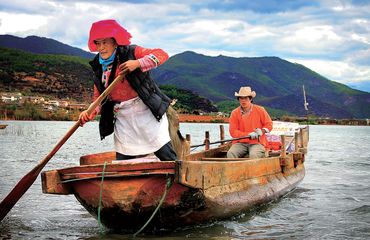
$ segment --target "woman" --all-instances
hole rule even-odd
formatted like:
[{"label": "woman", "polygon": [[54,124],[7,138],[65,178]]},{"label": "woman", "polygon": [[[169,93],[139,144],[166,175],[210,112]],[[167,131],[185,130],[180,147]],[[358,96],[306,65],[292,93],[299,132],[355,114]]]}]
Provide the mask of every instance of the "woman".
[{"label": "woman", "polygon": [[130,45],[131,34],[114,20],[102,20],[92,24],[89,37],[88,46],[91,52],[99,52],[90,64],[95,74],[94,81],[94,101],[118,75],[124,75],[124,79],[113,89],[106,101],[90,115],[84,110],[80,115],[81,126],[93,119],[97,114],[101,114],[99,126],[101,138],[102,139],[114,132],[114,143],[117,160],[123,160],[137,157],[153,153],[161,160],[176,160],[177,158],[170,141],[166,111],[170,105],[171,99],[164,95],[150,76],[148,71],[164,63],[168,58],[168,54],[160,49],[149,49],[134,45]]}]

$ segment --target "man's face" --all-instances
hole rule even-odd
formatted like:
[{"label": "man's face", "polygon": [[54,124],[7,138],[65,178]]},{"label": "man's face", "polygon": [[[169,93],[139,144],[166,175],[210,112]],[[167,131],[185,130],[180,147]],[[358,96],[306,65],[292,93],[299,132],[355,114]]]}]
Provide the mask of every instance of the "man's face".
[{"label": "man's face", "polygon": [[251,104],[251,100],[250,97],[238,97],[239,102],[241,106],[241,107],[246,109],[250,108]]}]

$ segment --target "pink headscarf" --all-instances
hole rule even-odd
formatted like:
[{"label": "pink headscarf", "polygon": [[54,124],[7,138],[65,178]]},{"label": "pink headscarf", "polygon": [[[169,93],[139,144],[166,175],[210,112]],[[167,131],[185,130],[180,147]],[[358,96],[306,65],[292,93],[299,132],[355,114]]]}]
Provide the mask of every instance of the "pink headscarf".
[{"label": "pink headscarf", "polygon": [[98,51],[94,42],[95,40],[105,38],[114,38],[118,44],[119,45],[129,45],[130,43],[131,34],[124,28],[118,24],[115,20],[102,20],[92,24],[90,31],[90,33],[88,42],[88,46],[91,52],[96,52]]}]

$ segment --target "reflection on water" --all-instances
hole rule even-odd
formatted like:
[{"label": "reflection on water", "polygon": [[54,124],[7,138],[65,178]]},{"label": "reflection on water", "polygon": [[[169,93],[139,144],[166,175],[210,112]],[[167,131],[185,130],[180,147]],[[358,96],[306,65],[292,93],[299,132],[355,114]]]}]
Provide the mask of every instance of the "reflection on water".
[{"label": "reflection on water", "polygon": [[[284,197],[229,219],[176,230],[172,232],[163,232],[158,235],[140,235],[139,238],[160,239],[181,239],[185,238],[204,239],[326,239],[370,239],[370,155],[369,151],[370,127],[332,126],[311,126],[310,135],[309,152],[306,159],[306,176],[302,183],[295,190]],[[127,239],[133,236],[106,231],[101,235],[97,222],[78,202],[74,196],[42,194],[40,177],[31,187],[0,224],[0,239]],[[43,122],[9,121],[6,129],[0,130],[0,200],[4,198],[21,178],[52,150],[54,146],[74,124],[74,122]],[[79,157],[82,155],[112,150],[113,143],[112,136],[100,142],[97,122],[92,122],[77,130],[45,167],[44,170],[74,166],[78,164]],[[219,124],[188,124],[181,124],[182,135],[191,134],[192,144],[203,144],[205,130],[210,132],[211,142],[219,140]],[[229,139],[228,126],[224,124],[225,130],[225,138]]]}]

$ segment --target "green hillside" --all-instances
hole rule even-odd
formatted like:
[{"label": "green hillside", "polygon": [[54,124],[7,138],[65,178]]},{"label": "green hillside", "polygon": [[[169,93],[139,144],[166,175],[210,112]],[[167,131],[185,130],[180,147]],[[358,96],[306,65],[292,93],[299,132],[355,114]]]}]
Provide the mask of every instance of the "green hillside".
[{"label": "green hillside", "polygon": [[90,101],[92,94],[92,73],[87,59],[73,56],[45,54],[35,54],[15,49],[0,48],[0,84],[2,91],[19,91],[29,95],[41,94],[53,96],[60,98],[71,98],[80,101]]},{"label": "green hillside", "polygon": [[[39,95],[52,97],[60,99],[73,99],[78,101],[87,103],[91,102],[93,89],[92,72],[87,59],[73,56],[46,54],[36,54],[15,49],[3,48],[0,47],[0,87],[1,91],[12,92],[20,92],[26,95]],[[219,110],[207,99],[199,96],[188,90],[180,89],[170,85],[160,86],[164,92],[170,97],[178,100],[175,108],[185,112],[191,113],[194,111],[214,112]]]},{"label": "green hillside", "polygon": [[[250,86],[258,93],[253,102],[264,106],[274,115],[293,115],[302,116],[306,115],[303,105],[302,84],[305,87],[309,104],[309,113],[319,117],[342,118],[370,118],[370,93],[354,90],[344,85],[327,79],[301,65],[292,63],[276,57],[246,58],[237,58],[221,56],[211,57],[187,51],[173,56],[164,64],[153,71],[154,78],[170,97],[178,99],[177,107],[187,112],[198,110],[209,112],[214,111],[230,112],[238,104],[234,96],[241,86]],[[1,91],[19,91],[31,95],[48,95],[60,98],[69,98],[84,102],[90,102],[92,93],[92,73],[86,58],[74,56],[47,54],[36,54],[15,49],[0,48],[0,83]]]},{"label": "green hillside", "polygon": [[264,104],[267,107],[301,115],[306,115],[303,105],[302,86],[304,84],[309,101],[311,114],[328,117],[337,118],[366,118],[370,116],[370,94],[365,92],[352,89],[342,84],[327,79],[300,64],[291,63],[285,60],[275,57],[245,58],[235,58],[222,56],[214,57],[206,56],[189,51],[171,57],[167,62],[155,71],[155,76],[158,82],[162,84],[172,84],[176,86],[192,90],[202,96],[204,96],[216,103],[234,99],[234,92],[237,92],[241,86],[250,86],[258,93],[254,103]]}]

